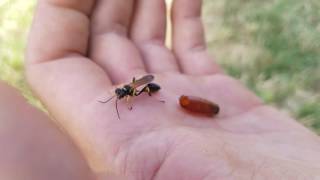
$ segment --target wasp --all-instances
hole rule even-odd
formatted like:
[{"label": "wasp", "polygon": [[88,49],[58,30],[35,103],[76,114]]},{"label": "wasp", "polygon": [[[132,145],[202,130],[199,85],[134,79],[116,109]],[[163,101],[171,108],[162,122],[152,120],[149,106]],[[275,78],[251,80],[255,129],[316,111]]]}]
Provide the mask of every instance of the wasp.
[{"label": "wasp", "polygon": [[[120,117],[118,109],[118,100],[120,100],[124,98],[126,98],[126,101],[129,102],[130,98],[137,96],[138,96],[143,93],[143,92],[148,93],[149,96],[152,96],[152,94],[160,90],[162,88],[157,84],[151,82],[154,80],[154,76],[152,75],[146,75],[139,79],[137,79],[133,78],[132,82],[129,84],[124,85],[122,88],[117,88],[116,87],[114,96],[111,97],[105,101],[98,101],[101,103],[106,103],[116,97],[116,109],[118,117],[119,120],[120,118]],[[145,86],[140,90],[139,90],[136,88],[143,86]],[[130,111],[132,108],[132,106],[130,106],[129,109]],[[163,102],[165,101],[160,101]]]}]

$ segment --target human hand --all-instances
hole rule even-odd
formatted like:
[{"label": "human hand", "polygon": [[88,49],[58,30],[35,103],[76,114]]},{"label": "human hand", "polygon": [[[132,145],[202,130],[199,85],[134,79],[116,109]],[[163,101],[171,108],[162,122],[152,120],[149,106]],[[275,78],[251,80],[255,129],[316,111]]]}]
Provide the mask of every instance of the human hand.
[{"label": "human hand", "polygon": [[[202,23],[200,18],[201,0],[176,0],[172,11],[173,27],[173,49],[169,50],[164,46],[166,13],[164,2],[160,0],[142,0],[138,1],[124,0],[95,1],[91,0],[44,0],[39,3],[29,41],[27,56],[27,74],[30,85],[47,107],[51,114],[71,136],[86,157],[95,173],[99,175],[110,172],[132,179],[202,179],[229,178],[244,179],[265,177],[270,180],[280,176],[289,179],[314,175],[318,167],[320,146],[318,137],[308,131],[293,120],[270,107],[263,105],[259,99],[236,81],[224,74],[207,54]],[[103,104],[97,102],[112,95],[108,93],[117,86],[130,81],[133,76],[138,77],[150,72],[156,76],[156,81],[163,88],[155,97],[165,100],[165,105],[144,96],[135,98],[133,111],[127,111],[124,102],[119,102],[120,121],[117,117],[113,103]],[[220,104],[221,112],[215,119],[209,119],[191,116],[180,109],[177,104],[177,98],[183,94],[200,96]]]},{"label": "human hand", "polygon": [[83,180],[93,179],[94,177],[84,159],[77,148],[68,137],[55,126],[44,113],[37,110],[29,104],[26,101],[17,91],[0,81],[0,167],[0,179],[5,180],[64,180],[68,180],[72,179]]}]

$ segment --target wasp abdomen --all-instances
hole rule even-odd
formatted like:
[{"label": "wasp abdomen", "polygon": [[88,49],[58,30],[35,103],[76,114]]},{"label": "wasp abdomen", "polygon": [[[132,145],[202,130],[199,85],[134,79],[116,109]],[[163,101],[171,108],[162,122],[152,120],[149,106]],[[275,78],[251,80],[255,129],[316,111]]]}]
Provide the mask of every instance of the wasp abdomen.
[{"label": "wasp abdomen", "polygon": [[153,83],[149,83],[147,86],[149,89],[151,93],[153,93],[158,91],[162,88],[157,84]]}]

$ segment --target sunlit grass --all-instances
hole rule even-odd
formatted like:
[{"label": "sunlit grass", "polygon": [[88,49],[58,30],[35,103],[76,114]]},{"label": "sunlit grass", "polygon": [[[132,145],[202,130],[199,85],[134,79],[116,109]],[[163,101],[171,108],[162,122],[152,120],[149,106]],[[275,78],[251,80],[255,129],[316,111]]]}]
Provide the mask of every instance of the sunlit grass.
[{"label": "sunlit grass", "polygon": [[[25,83],[23,62],[25,46],[26,39],[29,27],[31,23],[32,15],[32,11],[34,7],[35,2],[31,1],[7,0],[2,0],[0,4],[0,79],[6,81],[10,84],[19,89],[26,97],[31,98],[31,94]],[[32,101],[35,103],[37,101]]]},{"label": "sunlit grass", "polygon": [[211,52],[216,56],[218,61],[225,67],[230,74],[240,79],[258,95],[268,103],[275,105],[288,112],[305,124],[320,132],[320,93],[320,10],[320,1],[312,0],[301,1],[299,0],[273,0],[269,1],[251,0],[241,1],[228,0],[208,1],[205,6],[206,21],[209,43]]},{"label": "sunlit grass", "polygon": [[[291,114],[304,124],[320,133],[320,16],[320,0],[272,0],[268,1],[254,0],[205,0],[204,16],[210,53],[215,56],[217,61],[225,68],[229,74],[241,80],[267,103],[274,105]],[[31,22],[35,1],[7,0],[0,0],[0,79],[4,80],[21,90],[24,95],[30,98],[31,94],[26,85],[24,76],[23,59],[27,33]]]}]

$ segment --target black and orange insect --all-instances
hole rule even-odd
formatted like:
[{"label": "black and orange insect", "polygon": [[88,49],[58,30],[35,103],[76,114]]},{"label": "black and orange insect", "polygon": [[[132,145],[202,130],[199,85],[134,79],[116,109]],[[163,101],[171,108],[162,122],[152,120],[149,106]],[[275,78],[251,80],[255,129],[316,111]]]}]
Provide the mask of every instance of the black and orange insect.
[{"label": "black and orange insect", "polygon": [[[139,96],[141,93],[146,92],[150,96],[154,93],[160,90],[161,88],[158,84],[154,83],[150,83],[154,80],[154,76],[152,75],[146,75],[141,78],[136,80],[137,79],[133,78],[132,82],[129,84],[124,85],[122,88],[117,88],[115,91],[115,95],[105,101],[98,101],[101,103],[106,103],[113,99],[115,97],[117,97],[116,102],[116,109],[119,120],[120,118],[117,102],[123,98],[126,98],[126,101],[129,102],[130,98],[134,97],[135,96]],[[140,90],[137,89],[137,88],[144,85],[146,85]],[[132,105],[128,108],[131,110],[132,109]]]},{"label": "black and orange insect", "polygon": [[220,110],[219,106],[216,104],[210,101],[199,97],[193,96],[188,96],[182,95],[179,99],[180,106],[188,111],[210,117],[212,117],[218,114]]}]

